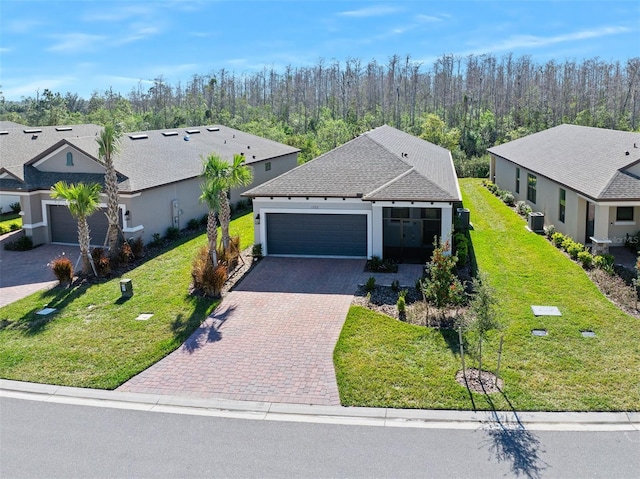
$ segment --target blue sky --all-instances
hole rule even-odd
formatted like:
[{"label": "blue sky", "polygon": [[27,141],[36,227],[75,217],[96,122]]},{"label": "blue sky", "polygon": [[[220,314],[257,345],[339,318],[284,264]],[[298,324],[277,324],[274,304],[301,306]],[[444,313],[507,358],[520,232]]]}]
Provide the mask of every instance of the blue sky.
[{"label": "blue sky", "polygon": [[637,0],[609,1],[526,0],[478,1],[319,1],[305,0],[273,1],[157,0],[153,2],[85,0],[68,1],[2,0],[0,4],[0,85],[6,100],[18,100],[47,88],[61,93],[74,92],[88,99],[94,90],[103,91],[111,87],[126,95],[140,80],[145,88],[152,79],[160,76],[173,84],[186,81],[194,74],[208,74],[224,68],[237,74],[252,73],[260,69],[313,66],[322,58],[327,61],[357,58],[366,63],[373,59],[385,64],[392,54],[407,55],[429,69],[435,58],[444,54],[465,55],[490,53],[498,57],[510,52],[517,56],[528,54],[537,62],[573,60],[596,57],[606,60],[622,60],[640,56],[640,4]]}]

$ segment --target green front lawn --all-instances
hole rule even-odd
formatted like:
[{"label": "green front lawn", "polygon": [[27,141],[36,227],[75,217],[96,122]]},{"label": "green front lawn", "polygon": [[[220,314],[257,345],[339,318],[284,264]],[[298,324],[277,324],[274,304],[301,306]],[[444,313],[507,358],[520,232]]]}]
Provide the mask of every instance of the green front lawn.
[{"label": "green front lawn", "polygon": [[[22,218],[19,214],[11,213],[8,213],[0,215],[0,234],[10,231],[13,224],[17,225],[17,229],[22,228]],[[15,225],[13,229],[16,229]]]},{"label": "green front lawn", "polygon": [[[206,234],[187,240],[183,240],[165,252],[126,274],[132,280],[134,296],[126,302],[120,301],[119,278],[87,287],[68,289],[57,288],[37,293],[0,309],[0,374],[2,378],[72,386],[113,389],[159,360],[180,346],[216,306],[219,302],[188,295],[191,265],[197,249],[206,244]],[[232,236],[240,235],[243,249],[253,244],[253,217],[249,212],[231,222],[230,232]],[[46,304],[59,310],[45,319],[34,313]],[[135,319],[140,313],[154,313],[149,321],[139,321]]]},{"label": "green front lawn", "polygon": [[[579,265],[571,261],[543,237],[527,232],[524,221],[481,186],[479,180],[464,179],[460,181],[465,206],[471,210],[471,220],[474,226],[471,236],[479,269],[487,273],[501,301],[504,341],[501,374],[505,382],[504,393],[487,397],[469,393],[455,382],[454,377],[460,365],[456,335],[401,323],[358,307],[352,307],[335,351],[335,362],[342,403],[346,405],[433,408],[482,409],[495,408],[506,410],[638,411],[640,405],[640,321],[621,312],[599,292]],[[551,305],[559,307],[563,316],[534,318],[530,305]],[[497,334],[484,351],[485,365],[491,369],[496,367]],[[548,329],[548,337],[533,337],[530,331],[535,328]],[[594,330],[597,338],[582,338],[580,330]]]}]

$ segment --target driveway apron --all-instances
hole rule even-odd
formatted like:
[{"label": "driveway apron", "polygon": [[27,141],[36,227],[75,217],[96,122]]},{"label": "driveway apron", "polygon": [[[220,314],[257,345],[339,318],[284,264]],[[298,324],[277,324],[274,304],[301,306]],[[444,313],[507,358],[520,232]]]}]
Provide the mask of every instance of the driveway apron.
[{"label": "driveway apron", "polygon": [[45,244],[28,251],[8,251],[0,248],[0,308],[40,290],[46,289],[59,284],[48,263],[57,257],[67,255],[74,264],[79,256],[79,246],[52,244]]},{"label": "driveway apron", "polygon": [[324,405],[340,405],[333,363],[333,352],[358,283],[362,280],[365,260],[267,257],[260,262],[181,347],[120,387],[119,391],[211,398]]}]

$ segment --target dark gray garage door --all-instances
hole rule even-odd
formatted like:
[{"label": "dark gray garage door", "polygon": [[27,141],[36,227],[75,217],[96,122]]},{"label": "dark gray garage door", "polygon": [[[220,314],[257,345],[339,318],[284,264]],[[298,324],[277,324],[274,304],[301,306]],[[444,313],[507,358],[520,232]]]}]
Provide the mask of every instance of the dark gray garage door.
[{"label": "dark gray garage door", "polygon": [[[78,244],[77,227],[77,220],[71,215],[67,206],[49,205],[49,220],[52,242]],[[91,245],[103,246],[108,227],[108,222],[103,209],[100,209],[87,219],[90,229]]]},{"label": "dark gray garage door", "polygon": [[267,254],[274,254],[325,256],[350,256],[363,257],[367,256],[367,217],[363,214],[308,214],[286,213],[268,213],[266,226],[267,234]]}]

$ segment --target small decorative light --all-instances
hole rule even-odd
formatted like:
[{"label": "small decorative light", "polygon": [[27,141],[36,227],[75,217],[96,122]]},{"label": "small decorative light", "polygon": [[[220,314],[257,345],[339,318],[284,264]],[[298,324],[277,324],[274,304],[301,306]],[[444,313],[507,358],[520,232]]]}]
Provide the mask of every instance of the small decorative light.
[{"label": "small decorative light", "polygon": [[260,225],[260,214],[257,214],[255,217],[255,223],[256,225]]}]

